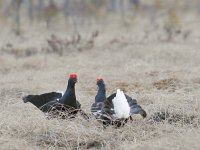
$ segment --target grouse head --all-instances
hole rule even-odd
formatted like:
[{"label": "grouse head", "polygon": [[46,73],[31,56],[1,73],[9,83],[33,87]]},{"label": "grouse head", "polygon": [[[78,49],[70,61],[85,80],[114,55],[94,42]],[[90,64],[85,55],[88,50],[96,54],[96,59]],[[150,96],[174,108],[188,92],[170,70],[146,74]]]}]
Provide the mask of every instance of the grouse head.
[{"label": "grouse head", "polygon": [[105,86],[105,84],[103,78],[97,78],[97,85],[100,86]]},{"label": "grouse head", "polygon": [[77,81],[77,74],[71,74],[68,81],[68,86],[70,87],[74,87]]}]

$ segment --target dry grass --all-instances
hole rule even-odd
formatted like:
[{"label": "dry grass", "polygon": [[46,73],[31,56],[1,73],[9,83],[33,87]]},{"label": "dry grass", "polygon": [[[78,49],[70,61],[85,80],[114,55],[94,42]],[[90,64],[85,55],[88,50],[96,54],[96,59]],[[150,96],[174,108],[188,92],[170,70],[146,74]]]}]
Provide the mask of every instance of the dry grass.
[{"label": "dry grass", "polygon": [[[199,130],[200,116],[200,102],[199,98],[200,88],[200,70],[199,66],[200,62],[199,39],[198,34],[200,29],[191,23],[190,30],[196,29],[195,33],[185,41],[177,38],[174,42],[163,42],[156,38],[152,37],[144,38],[145,33],[144,26],[141,21],[141,24],[132,28],[125,27],[118,25],[103,27],[96,25],[91,26],[90,29],[80,30],[80,34],[83,39],[91,36],[91,33],[97,29],[99,30],[99,35],[90,49],[84,48],[84,51],[79,51],[76,46],[64,47],[65,53],[60,53],[56,51],[52,53],[44,53],[44,49],[48,48],[47,40],[53,34],[40,28],[41,31],[36,32],[28,31],[21,37],[17,37],[8,31],[3,31],[1,37],[5,40],[0,42],[1,49],[0,62],[0,116],[1,120],[0,125],[0,141],[1,149],[112,149],[199,149],[200,145],[199,142],[200,134]],[[116,129],[109,127],[105,129],[93,118],[88,122],[79,116],[75,120],[46,119],[45,115],[32,105],[23,103],[21,98],[25,95],[41,93],[59,90],[65,90],[69,73],[77,73],[79,80],[76,87],[77,98],[81,102],[83,110],[89,113],[96,91],[95,79],[100,76],[105,79],[107,86],[107,94],[110,94],[118,88],[122,88],[130,95],[137,99],[139,104],[147,111],[148,117],[144,120],[139,116],[134,116],[134,121],[127,124],[122,128]],[[64,29],[62,29],[52,31],[61,40],[72,38],[69,28],[68,35],[63,33]],[[165,34],[150,28],[148,32],[152,36]]]}]

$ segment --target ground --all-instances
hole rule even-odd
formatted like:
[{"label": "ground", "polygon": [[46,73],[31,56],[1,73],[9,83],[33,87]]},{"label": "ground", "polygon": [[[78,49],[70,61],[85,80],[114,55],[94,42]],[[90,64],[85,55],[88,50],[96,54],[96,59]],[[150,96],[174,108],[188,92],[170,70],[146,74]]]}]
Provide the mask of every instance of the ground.
[{"label": "ground", "polygon": [[[0,125],[0,141],[1,149],[110,149],[136,149],[140,150],[147,149],[179,149],[184,150],[191,149],[199,149],[200,145],[199,141],[200,135],[199,125],[200,121],[200,51],[198,22],[187,27],[191,32],[185,40],[184,28],[182,34],[178,35],[172,39],[167,39],[166,33],[141,21],[139,25],[123,23],[119,24],[94,24],[89,26],[86,24],[79,27],[78,33],[74,33],[70,28],[60,28],[57,26],[49,30],[42,26],[36,25],[30,28],[24,27],[21,36],[16,36],[9,28],[2,31],[0,44],[1,48],[0,63],[0,116],[1,120]],[[128,122],[124,127],[116,129],[112,127],[105,128],[93,118],[88,122],[80,116],[73,120],[47,119],[45,115],[30,103],[23,104],[22,97],[29,94],[37,94],[66,89],[68,77],[72,73],[78,73],[78,82],[76,85],[76,92],[77,98],[82,105],[82,109],[90,114],[90,107],[94,100],[95,95],[97,91],[96,78],[101,76],[105,81],[108,95],[112,94],[117,88],[121,88],[129,95],[137,99],[138,103],[147,111],[147,118],[143,119],[139,116],[135,115],[132,122]]]}]

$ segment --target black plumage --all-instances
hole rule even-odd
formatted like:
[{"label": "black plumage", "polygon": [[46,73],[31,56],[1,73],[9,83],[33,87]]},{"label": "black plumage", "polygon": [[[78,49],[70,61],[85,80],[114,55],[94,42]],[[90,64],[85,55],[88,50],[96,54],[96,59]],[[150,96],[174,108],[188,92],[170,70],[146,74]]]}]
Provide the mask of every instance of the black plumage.
[{"label": "black plumage", "polygon": [[94,115],[95,114],[101,111],[102,108],[104,104],[104,102],[106,99],[106,93],[105,84],[102,78],[97,78],[98,91],[96,96],[95,97],[95,101],[92,105],[91,107],[91,111]]},{"label": "black plumage", "polygon": [[30,95],[23,97],[24,104],[25,103],[29,102],[31,103],[36,106],[36,107],[40,109],[40,108],[49,102],[57,100],[57,101],[62,97],[62,93],[56,92],[50,92],[52,93],[47,93],[39,95]]},{"label": "black plumage", "polygon": [[125,94],[128,104],[130,108],[130,116],[127,118],[118,118],[114,117],[115,113],[115,109],[113,104],[113,100],[116,96],[116,93],[111,94],[110,96],[106,98],[106,93],[105,84],[102,78],[101,80],[97,80],[98,90],[97,94],[95,98],[95,102],[92,104],[91,109],[92,114],[96,117],[96,119],[103,123],[103,125],[107,126],[108,125],[113,125],[117,127],[123,126],[128,120],[132,120],[132,115],[136,114],[140,114],[143,118],[145,118],[147,114],[146,114],[145,110],[143,110],[141,106],[137,104],[137,103],[136,99],[133,99],[129,96]]},{"label": "black plumage", "polygon": [[[130,116],[135,114],[139,114],[144,118],[147,116],[146,111],[139,105],[138,104],[136,99],[132,99],[131,97],[126,94],[125,95],[125,96],[129,105],[130,109]],[[113,109],[113,105],[112,101],[113,99],[116,95],[116,93],[111,94],[109,97],[108,97],[106,102],[105,102],[106,104],[104,108],[105,109]]]},{"label": "black plumage", "polygon": [[62,114],[62,118],[71,117],[73,117],[79,112],[85,117],[87,118],[87,116],[81,109],[81,104],[77,101],[75,91],[75,85],[77,81],[77,75],[75,74],[71,74],[69,79],[68,82],[67,88],[63,96],[62,93],[56,92],[47,93],[39,95],[29,95],[23,98],[24,103],[30,102],[38,108],[45,113],[49,113],[51,116],[56,117],[61,115],[59,114]]}]

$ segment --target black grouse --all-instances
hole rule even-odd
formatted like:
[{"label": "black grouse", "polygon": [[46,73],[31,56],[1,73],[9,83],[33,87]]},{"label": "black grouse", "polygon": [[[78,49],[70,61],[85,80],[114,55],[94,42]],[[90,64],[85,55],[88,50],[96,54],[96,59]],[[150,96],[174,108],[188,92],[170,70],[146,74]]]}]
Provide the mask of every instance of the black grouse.
[{"label": "black grouse", "polygon": [[145,118],[147,114],[146,113],[141,107],[142,106],[138,105],[136,100],[125,94],[119,88],[116,93],[111,94],[108,98],[106,98],[105,85],[103,79],[100,80],[96,82],[99,88],[97,94],[95,98],[95,103],[92,104],[91,110],[92,114],[96,117],[96,119],[103,123],[105,125],[114,125],[117,127],[123,126],[130,118],[132,121],[132,115],[135,114],[139,114],[144,118]]},{"label": "black grouse", "polygon": [[92,105],[91,107],[91,111],[93,115],[96,115],[101,112],[102,107],[104,106],[104,102],[106,99],[106,92],[104,80],[101,78],[97,78],[97,83],[96,83],[98,86],[98,91],[96,96],[95,97],[95,101]]},{"label": "black grouse", "polygon": [[[75,85],[77,81],[77,75],[75,74],[71,74],[68,81],[68,85],[66,90],[64,94],[63,94],[59,92],[55,92],[47,93],[39,95],[30,95],[23,97],[24,104],[25,103],[30,102],[42,111],[50,114],[50,116],[56,117],[62,114],[62,119],[63,118],[70,117],[68,116],[72,117],[79,112],[81,112],[82,115],[87,118],[85,113],[79,108],[81,108],[81,104],[76,100],[75,89]],[[63,115],[62,112],[64,112]]]}]

